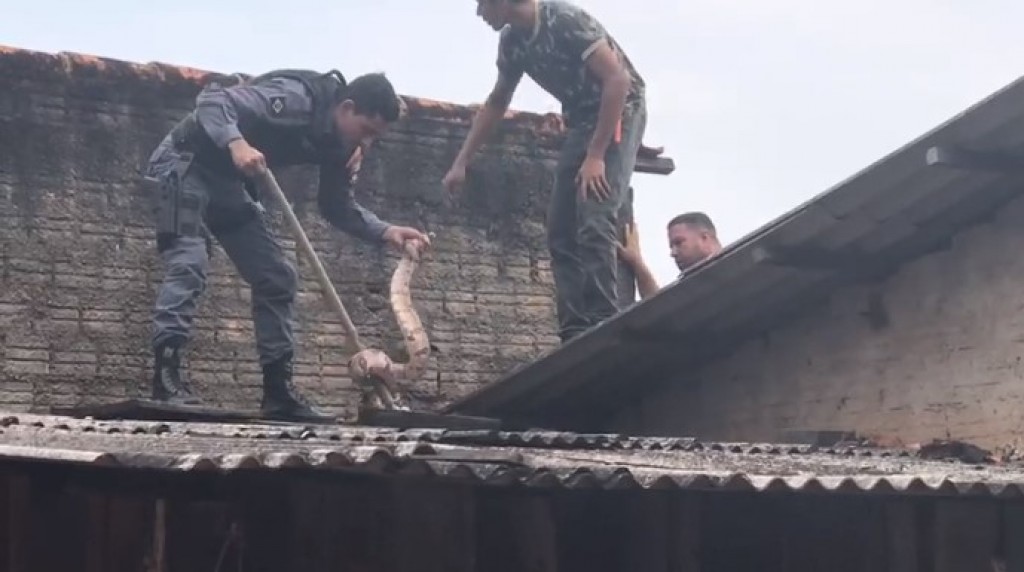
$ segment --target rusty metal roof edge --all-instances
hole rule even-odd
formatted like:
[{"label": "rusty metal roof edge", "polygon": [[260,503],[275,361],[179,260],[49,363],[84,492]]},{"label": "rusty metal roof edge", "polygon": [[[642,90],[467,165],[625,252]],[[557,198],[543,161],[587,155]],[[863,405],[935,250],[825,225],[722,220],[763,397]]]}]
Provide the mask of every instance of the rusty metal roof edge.
[{"label": "rusty metal roof edge", "polygon": [[581,466],[557,469],[544,466],[511,465],[486,458],[478,460],[396,455],[382,449],[358,461],[339,451],[329,450],[308,453],[284,452],[257,455],[143,454],[121,454],[1,445],[0,458],[34,462],[63,463],[107,467],[120,470],[153,469],[179,474],[212,472],[227,473],[284,469],[325,471],[447,480],[482,486],[540,488],[560,490],[611,490],[634,489],[657,491],[670,490],[775,493],[970,496],[1006,499],[1024,499],[1024,476],[1020,482],[986,482],[953,478],[947,475],[868,475],[862,476],[762,475],[739,472],[659,471],[622,467]]},{"label": "rusty metal roof edge", "polygon": [[[883,166],[927,142],[955,129],[959,123],[984,111],[987,106],[1016,90],[1024,89],[1024,76],[1021,76],[908,142],[832,186],[730,244],[718,255],[697,265],[685,276],[667,285],[647,299],[641,300],[594,328],[534,360],[508,372],[498,379],[449,403],[442,411],[452,413],[486,415],[500,415],[504,404],[520,398],[535,390],[542,391],[547,382],[570,364],[579,363],[598,351],[604,351],[621,343],[621,336],[625,331],[635,329],[666,313],[667,307],[677,307],[689,297],[686,286],[697,280],[707,279],[722,267],[736,262],[740,259],[746,262],[751,260],[753,250],[828,198],[840,193]],[[922,153],[921,164],[924,169],[925,157]]]},{"label": "rusty metal roof edge", "polygon": [[0,466],[16,462],[21,467],[35,465],[98,466],[110,471],[143,471],[170,474],[232,474],[282,470],[328,474],[357,474],[383,478],[428,478],[481,486],[606,490],[624,489],[954,495],[1018,498],[1024,496],[1024,462],[1012,457],[999,462],[984,450],[953,451],[940,447],[895,448],[848,441],[829,446],[775,443],[703,442],[692,439],[630,437],[616,434],[582,435],[558,432],[450,431],[426,430],[394,431],[378,428],[337,426],[331,433],[317,434],[302,426],[270,427],[248,423],[207,423],[99,420],[21,414],[5,417],[0,438]]}]

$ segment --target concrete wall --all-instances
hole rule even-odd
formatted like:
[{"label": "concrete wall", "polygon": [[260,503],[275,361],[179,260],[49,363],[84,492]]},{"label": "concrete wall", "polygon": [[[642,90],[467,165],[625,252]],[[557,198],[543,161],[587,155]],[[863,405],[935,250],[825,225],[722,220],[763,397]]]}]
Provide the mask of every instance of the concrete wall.
[{"label": "concrete wall", "polygon": [[[938,438],[964,439],[991,447],[1018,444],[1024,432],[1024,260],[1020,247],[1024,242],[1024,201],[1009,204],[992,223],[970,229],[956,237],[952,248],[914,261],[880,284],[847,288],[835,293],[829,303],[743,347],[725,359],[689,375],[681,375],[664,391],[642,397],[641,404],[622,411],[614,425],[614,430],[693,435],[717,439],[756,440],[783,439],[787,429],[852,429],[891,443],[897,435],[907,444]],[[880,292],[890,321],[887,327],[874,331],[863,316],[872,291]]]},{"label": "concrete wall", "polygon": [[[156,257],[150,200],[138,183],[137,171],[166,130],[191,107],[205,73],[162,65],[145,66],[76,55],[49,55],[0,48],[0,409],[23,409],[115,399],[147,392],[149,372],[149,311],[162,270]],[[463,204],[445,206],[439,182],[465,134],[473,110],[411,99],[411,118],[383,140],[364,162],[356,198],[387,220],[436,232],[434,255],[415,276],[412,293],[437,351],[420,390],[444,403],[549,348],[555,342],[551,282],[543,230],[553,147],[548,117],[521,115],[513,119],[473,168]],[[189,363],[198,389],[213,405],[257,406],[260,380],[249,315],[248,290],[218,247],[212,263],[210,288],[201,306]],[[312,202],[316,171],[277,174],[357,324],[370,344],[390,350],[402,360],[400,337],[385,296],[397,258],[326,227]],[[352,415],[356,396],[346,375],[340,324],[322,301],[308,267],[302,266],[297,384],[331,410]],[[277,214],[279,235],[291,254],[295,248]]]}]

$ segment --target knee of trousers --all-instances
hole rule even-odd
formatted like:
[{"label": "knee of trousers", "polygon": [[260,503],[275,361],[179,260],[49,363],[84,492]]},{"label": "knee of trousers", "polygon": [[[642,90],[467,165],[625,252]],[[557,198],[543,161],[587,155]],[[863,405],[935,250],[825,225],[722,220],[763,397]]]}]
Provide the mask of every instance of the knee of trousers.
[{"label": "knee of trousers", "polygon": [[577,230],[576,238],[582,248],[592,248],[598,246],[611,245],[617,241],[617,215],[615,211],[593,213],[586,217],[582,217]]},{"label": "knee of trousers", "polygon": [[203,259],[180,259],[171,261],[167,266],[166,275],[168,281],[181,288],[193,291],[200,291],[204,289],[206,281],[206,272]]},{"label": "knee of trousers", "polygon": [[570,256],[575,249],[575,236],[549,234],[547,244],[550,256],[556,259]]},{"label": "knee of trousers", "polygon": [[563,221],[553,220],[549,220],[547,231],[547,244],[549,252],[552,258],[562,258],[573,255],[576,250],[577,235],[576,228],[572,225],[567,224]]},{"label": "knee of trousers", "polygon": [[298,273],[291,264],[284,260],[279,260],[277,264],[270,266],[252,286],[253,295],[261,299],[285,302],[291,302],[296,298],[298,287]]}]

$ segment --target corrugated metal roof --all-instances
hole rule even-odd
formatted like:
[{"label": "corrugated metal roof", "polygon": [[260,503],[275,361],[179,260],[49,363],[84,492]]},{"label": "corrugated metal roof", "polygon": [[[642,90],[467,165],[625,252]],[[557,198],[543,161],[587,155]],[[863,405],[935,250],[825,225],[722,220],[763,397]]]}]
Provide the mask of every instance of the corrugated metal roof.
[{"label": "corrugated metal roof", "polygon": [[822,448],[797,445],[701,443],[691,439],[666,439],[542,432],[474,432],[431,430],[395,430],[360,427],[309,428],[298,426],[97,421],[48,416],[21,415],[0,420],[0,463],[11,460],[86,464],[125,470],[140,468],[179,472],[296,469],[448,479],[480,485],[610,489],[633,488],[771,491],[961,494],[1018,497],[1024,493],[1024,466],[921,460],[911,451],[852,447]]},{"label": "corrugated metal roof", "polygon": [[[471,415],[497,416],[555,428],[595,430],[616,406],[636,395],[638,386],[668,382],[672,372],[697,367],[724,355],[771,326],[813,306],[840,285],[887,274],[908,261],[948,245],[951,235],[984,219],[1024,190],[1023,172],[973,171],[926,164],[926,154],[933,146],[984,151],[1020,151],[1024,145],[1024,77],[933,130],[727,248],[651,298],[638,303],[602,325],[448,406],[445,411]],[[773,263],[771,255],[787,251],[806,266],[800,268]]]}]

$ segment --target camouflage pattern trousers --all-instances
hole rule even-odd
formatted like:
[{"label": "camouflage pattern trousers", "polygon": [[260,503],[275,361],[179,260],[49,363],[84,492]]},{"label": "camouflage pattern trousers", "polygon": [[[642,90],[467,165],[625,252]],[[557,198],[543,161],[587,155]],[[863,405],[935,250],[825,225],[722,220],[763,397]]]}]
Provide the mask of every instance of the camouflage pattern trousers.
[{"label": "camouflage pattern trousers", "polygon": [[181,345],[189,340],[199,300],[206,288],[211,240],[215,238],[251,290],[251,309],[260,364],[267,365],[294,351],[293,315],[298,283],[297,273],[288,261],[265,220],[262,208],[245,189],[240,179],[215,172],[192,160],[189,155],[178,152],[166,139],[154,152],[149,162],[147,178],[159,185],[157,205],[157,244],[165,269],[164,277],[157,293],[152,318],[152,342],[154,349],[166,344]]},{"label": "camouflage pattern trousers", "polygon": [[646,128],[647,116],[645,104],[641,102],[635,109],[627,109],[622,119],[621,134],[617,142],[613,139],[604,156],[606,176],[611,192],[606,200],[598,200],[592,195],[582,202],[579,198],[576,177],[585,158],[595,124],[588,122],[569,128],[560,154],[548,216],[548,243],[555,286],[559,336],[565,342],[619,312],[617,280],[617,247],[621,213],[632,212],[630,183],[638,151]]}]

